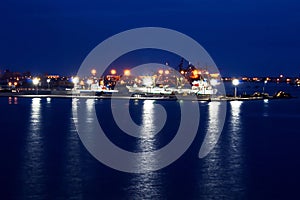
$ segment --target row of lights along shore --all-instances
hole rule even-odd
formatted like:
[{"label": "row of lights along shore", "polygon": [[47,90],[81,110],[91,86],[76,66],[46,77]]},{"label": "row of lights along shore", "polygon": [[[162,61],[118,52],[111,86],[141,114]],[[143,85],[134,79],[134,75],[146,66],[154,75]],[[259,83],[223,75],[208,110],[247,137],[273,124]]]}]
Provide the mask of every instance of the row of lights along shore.
[{"label": "row of lights along shore", "polygon": [[[161,75],[166,74],[164,75],[169,75],[170,73],[170,71],[168,70],[158,70],[158,74]],[[78,76],[74,76],[76,77],[72,77],[72,82],[73,82],[75,86],[80,82],[80,80]],[[125,69],[123,72],[123,75],[128,77],[129,76],[131,75],[131,71],[129,69]],[[109,76],[110,75],[117,76],[117,71],[116,69],[112,69],[111,68]],[[92,76],[96,77],[97,71],[94,69],[92,69],[91,72]],[[91,79],[89,79],[85,82],[89,85],[93,84],[93,80]],[[38,84],[38,82],[36,84],[34,83],[32,84],[36,85]]]},{"label": "row of lights along shore", "polygon": [[[83,85],[85,82],[90,88],[93,83],[97,82],[96,77],[97,72],[96,69],[92,69],[90,72],[92,76],[84,81],[84,79],[82,80],[77,76],[75,76],[71,78],[71,82],[73,82],[75,90],[78,84]],[[248,81],[251,79],[249,78],[239,78],[241,79],[233,78],[222,78],[223,81],[231,80],[234,87],[234,97],[237,97],[237,93],[238,85],[240,84],[240,80],[244,81]],[[268,77],[266,78],[253,78],[250,80],[257,81],[263,81],[264,83],[263,90],[263,94],[265,91],[265,87],[268,81],[272,82],[274,78],[270,78]],[[33,77],[35,78],[32,78],[32,83],[35,87],[37,91],[38,87],[41,82],[41,78],[37,77]],[[158,70],[158,75],[169,75],[171,72],[168,70],[163,70],[162,69]],[[110,76],[118,76],[117,71],[116,69],[111,69],[108,74]],[[127,76],[127,77],[131,76],[131,72],[130,69],[127,69],[123,70],[123,76]],[[50,85],[51,79],[48,77],[46,81],[48,85],[48,89],[50,89]],[[8,85],[11,86],[15,86],[19,83],[15,82],[16,83],[9,82]],[[280,78],[278,78],[274,79],[278,82],[279,80],[284,78],[284,76],[280,74]],[[292,79],[286,77],[286,81],[288,82]],[[211,83],[213,87],[214,85],[214,79],[212,79]],[[298,79],[295,80],[298,81]]]}]

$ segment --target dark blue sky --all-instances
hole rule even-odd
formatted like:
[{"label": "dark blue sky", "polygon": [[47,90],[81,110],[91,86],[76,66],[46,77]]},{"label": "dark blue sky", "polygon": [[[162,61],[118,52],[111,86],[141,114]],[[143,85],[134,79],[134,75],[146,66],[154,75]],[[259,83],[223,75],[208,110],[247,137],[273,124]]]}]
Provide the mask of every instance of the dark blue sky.
[{"label": "dark blue sky", "polygon": [[71,74],[76,72],[86,55],[98,44],[110,36],[125,30],[139,27],[154,26],[170,28],[186,34],[198,41],[210,54],[215,61],[223,76],[232,75],[277,75],[281,73],[295,76],[300,74],[300,2],[296,0],[256,0],[226,0],[188,0],[180,1],[176,0],[126,1],[118,1],[114,0],[106,1],[29,0],[25,1],[4,1],[0,3],[0,70],[7,68],[18,71],[47,72],[65,74]]}]

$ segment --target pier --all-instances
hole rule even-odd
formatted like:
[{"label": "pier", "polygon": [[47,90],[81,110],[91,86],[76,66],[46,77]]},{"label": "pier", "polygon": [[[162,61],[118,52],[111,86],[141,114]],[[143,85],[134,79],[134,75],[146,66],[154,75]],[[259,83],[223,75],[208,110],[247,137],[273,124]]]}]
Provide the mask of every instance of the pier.
[{"label": "pier", "polygon": [[29,94],[9,93],[0,93],[0,97],[9,97],[32,98],[70,98],[93,99],[110,99],[114,98],[115,99],[138,100],[160,100],[175,101],[177,100],[196,101],[247,101],[266,100],[285,99],[296,98],[289,95],[284,95],[285,93],[281,96],[275,96],[277,95],[271,96],[246,96],[248,97],[240,96],[233,97],[231,96],[217,96],[207,95],[203,96],[189,95],[185,96],[181,95],[134,95],[128,96],[124,95],[112,94],[97,95],[89,94],[74,94],[70,93],[60,94]]}]

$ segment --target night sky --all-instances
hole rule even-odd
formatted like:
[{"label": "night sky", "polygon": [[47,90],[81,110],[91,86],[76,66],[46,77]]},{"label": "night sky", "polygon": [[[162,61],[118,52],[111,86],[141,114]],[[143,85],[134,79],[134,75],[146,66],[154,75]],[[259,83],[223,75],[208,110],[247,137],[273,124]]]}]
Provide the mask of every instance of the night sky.
[{"label": "night sky", "polygon": [[226,0],[188,0],[180,1],[176,0],[126,1],[118,1],[114,0],[104,1],[31,0],[23,1],[9,1],[5,0],[0,2],[0,70],[9,69],[13,71],[32,71],[32,73],[54,73],[70,75],[76,73],[82,61],[93,48],[107,38],[117,33],[133,28],[151,26],[170,28],[188,35],[200,43],[210,54],[219,68],[223,76],[240,76],[247,75],[252,76],[257,75],[262,76],[283,74],[293,76],[298,76],[300,72],[300,2],[296,0]]}]

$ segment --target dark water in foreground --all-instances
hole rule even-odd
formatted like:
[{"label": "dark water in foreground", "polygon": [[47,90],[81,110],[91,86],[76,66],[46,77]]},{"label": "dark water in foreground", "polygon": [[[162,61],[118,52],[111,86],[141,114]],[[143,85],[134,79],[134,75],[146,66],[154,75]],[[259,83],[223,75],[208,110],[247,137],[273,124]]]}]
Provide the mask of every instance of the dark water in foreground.
[{"label": "dark water in foreground", "polygon": [[[72,99],[6,98],[0,98],[1,128],[1,138],[0,142],[1,158],[0,172],[1,176],[1,199],[288,199],[295,198],[299,195],[300,167],[300,99],[262,101],[228,102],[225,126],[216,146],[208,156],[202,159],[198,159],[198,153],[205,134],[211,127],[210,116],[214,108],[212,103],[199,102],[201,116],[200,127],[197,136],[188,151],[179,159],[169,166],[159,171],[142,174],[131,174],[117,171],[109,168],[100,163],[89,154],[82,144],[77,134],[72,117]],[[177,129],[176,121],[180,115],[176,112],[179,102],[173,101],[147,101],[130,102],[133,119],[138,123],[147,123],[149,119],[144,115],[151,112],[150,108],[145,105],[160,104],[164,106],[170,115],[162,134],[156,140],[150,141],[143,146],[141,142],[133,140],[124,135],[110,135],[111,140],[123,147],[133,151],[160,148],[171,140],[173,131]],[[119,131],[110,119],[109,100],[89,100],[84,102],[95,107],[104,118],[101,123],[114,133]],[[299,89],[295,87],[294,93],[299,94]]]}]

